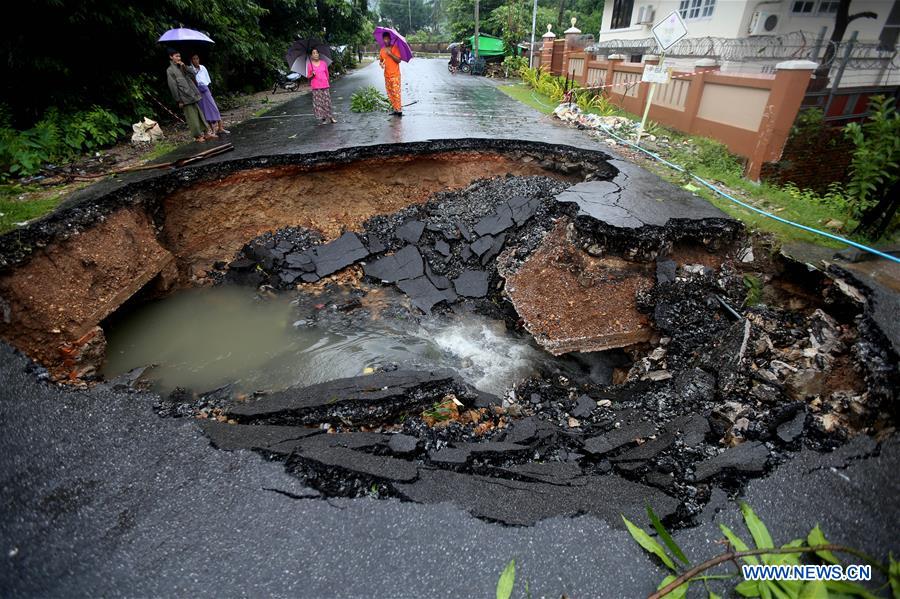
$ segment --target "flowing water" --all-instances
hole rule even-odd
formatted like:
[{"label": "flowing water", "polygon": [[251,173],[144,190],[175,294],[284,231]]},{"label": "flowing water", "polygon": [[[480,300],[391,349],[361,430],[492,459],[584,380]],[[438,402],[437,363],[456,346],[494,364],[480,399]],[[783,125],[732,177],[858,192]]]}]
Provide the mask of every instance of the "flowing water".
[{"label": "flowing water", "polygon": [[[298,317],[298,299],[285,295],[263,300],[247,288],[223,286],[212,288],[189,290],[137,307],[108,325],[107,361],[102,372],[109,379],[139,366],[156,365],[150,373],[157,391],[167,392],[179,386],[199,391],[210,390],[232,382],[238,391],[277,390],[363,374],[366,369],[393,363],[402,368],[454,368],[468,382],[483,391],[499,394],[552,358],[531,344],[530,340],[507,332],[504,323],[469,313],[415,323],[412,319],[387,316],[305,319]],[[338,314],[321,304],[316,306],[330,314]]]}]

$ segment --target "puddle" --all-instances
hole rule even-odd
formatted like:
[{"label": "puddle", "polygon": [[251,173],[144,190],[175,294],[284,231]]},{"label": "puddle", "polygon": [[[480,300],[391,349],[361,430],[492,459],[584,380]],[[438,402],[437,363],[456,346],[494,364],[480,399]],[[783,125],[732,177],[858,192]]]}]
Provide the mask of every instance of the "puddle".
[{"label": "puddle", "polygon": [[153,364],[154,389],[164,394],[179,386],[203,392],[233,382],[237,391],[278,390],[364,374],[366,368],[395,364],[400,368],[452,368],[479,390],[499,394],[523,378],[535,373],[544,360],[553,359],[520,336],[507,332],[504,323],[473,314],[459,314],[417,322],[381,315],[377,318],[336,318],[329,306],[322,307],[324,317],[315,320],[299,317],[296,303],[311,300],[287,295],[262,300],[250,289],[228,286],[180,291],[164,299],[145,304],[120,317],[108,327],[107,360],[101,373],[109,379],[137,367]]}]

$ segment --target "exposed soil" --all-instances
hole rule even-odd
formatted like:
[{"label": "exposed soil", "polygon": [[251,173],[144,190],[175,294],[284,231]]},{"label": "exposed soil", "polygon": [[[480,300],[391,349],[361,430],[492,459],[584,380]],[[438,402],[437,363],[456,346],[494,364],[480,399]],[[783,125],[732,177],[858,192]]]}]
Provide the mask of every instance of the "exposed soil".
[{"label": "exposed soil", "polygon": [[4,315],[0,322],[0,336],[32,357],[46,364],[58,364],[63,357],[60,348],[79,339],[158,274],[169,268],[170,280],[175,278],[173,255],[158,243],[152,222],[144,211],[138,208],[121,209],[93,228],[80,235],[60,242],[16,270],[0,274],[0,306]]},{"label": "exposed soil", "polygon": [[[436,191],[459,189],[478,179],[502,174],[523,175],[549,174],[535,161],[517,161],[495,153],[467,152],[364,160],[348,165],[311,170],[300,167],[283,167],[239,172],[213,182],[206,182],[179,190],[164,200],[165,222],[162,233],[164,242],[183,263],[187,262],[194,273],[209,270],[214,262],[231,258],[242,245],[263,232],[291,226],[300,226],[320,232],[327,241],[348,230],[358,230],[363,222],[376,215],[392,213],[408,205],[423,202]],[[572,181],[575,177],[554,173],[556,177]]]},{"label": "exposed soil", "polygon": [[596,351],[632,345],[649,340],[652,333],[649,319],[638,311],[634,301],[638,291],[650,290],[654,281],[654,266],[635,263],[614,256],[594,257],[579,249],[568,237],[569,220],[561,220],[538,250],[528,258],[519,270],[506,276],[506,290],[526,327],[548,351],[556,355],[574,351]]}]

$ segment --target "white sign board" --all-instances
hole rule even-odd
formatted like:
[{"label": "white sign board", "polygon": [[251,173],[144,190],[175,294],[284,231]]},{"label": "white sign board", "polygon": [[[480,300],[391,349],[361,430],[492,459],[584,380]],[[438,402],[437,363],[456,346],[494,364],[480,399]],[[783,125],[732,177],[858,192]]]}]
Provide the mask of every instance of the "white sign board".
[{"label": "white sign board", "polygon": [[674,11],[654,26],[651,31],[662,51],[666,51],[678,41],[687,35],[687,29],[678,11]]},{"label": "white sign board", "polygon": [[642,82],[662,84],[667,84],[669,81],[670,69],[663,64],[654,65],[649,64],[644,66],[644,70],[642,76]]}]

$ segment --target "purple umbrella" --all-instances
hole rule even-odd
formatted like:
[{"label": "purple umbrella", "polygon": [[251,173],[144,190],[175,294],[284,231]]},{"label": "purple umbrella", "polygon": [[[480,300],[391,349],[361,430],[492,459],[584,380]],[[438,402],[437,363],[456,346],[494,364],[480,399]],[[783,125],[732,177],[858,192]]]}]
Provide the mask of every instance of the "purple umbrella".
[{"label": "purple umbrella", "polygon": [[403,36],[391,28],[378,26],[375,29],[373,34],[380,47],[384,48],[383,37],[383,33],[388,33],[391,37],[391,45],[397,45],[400,52],[400,58],[402,61],[409,62],[413,57],[413,53],[408,43]]},{"label": "purple umbrella", "polygon": [[177,28],[166,31],[158,40],[158,42],[183,42],[187,41],[194,42],[201,42],[214,43],[214,41],[206,35],[198,31],[186,28]]}]

